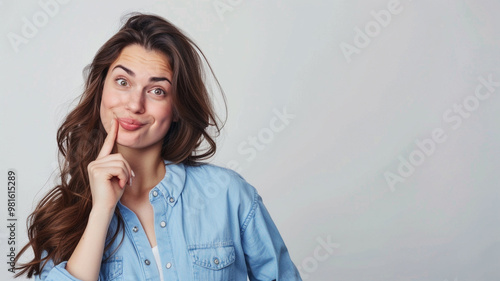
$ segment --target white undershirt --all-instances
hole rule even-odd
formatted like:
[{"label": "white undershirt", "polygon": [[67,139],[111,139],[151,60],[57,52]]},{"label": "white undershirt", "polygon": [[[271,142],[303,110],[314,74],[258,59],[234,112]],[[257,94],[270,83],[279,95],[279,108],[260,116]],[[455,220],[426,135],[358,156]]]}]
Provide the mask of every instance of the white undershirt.
[{"label": "white undershirt", "polygon": [[157,266],[158,272],[159,270],[160,280],[164,281],[163,280],[163,276],[162,265],[160,258],[159,252],[158,250],[158,246],[156,246],[152,248],[153,254],[154,255]]}]

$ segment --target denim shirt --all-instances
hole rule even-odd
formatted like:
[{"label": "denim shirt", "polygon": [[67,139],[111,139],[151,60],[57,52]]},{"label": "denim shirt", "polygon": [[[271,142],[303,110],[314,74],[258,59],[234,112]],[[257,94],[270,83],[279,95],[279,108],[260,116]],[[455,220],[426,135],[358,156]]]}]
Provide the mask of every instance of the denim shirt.
[{"label": "denim shirt", "polygon": [[[124,221],[124,226],[110,248],[104,252],[99,277],[100,281],[143,280],[161,280],[157,266],[162,269],[164,280],[197,281],[248,280],[276,280],[291,281],[302,280],[297,269],[292,261],[282,238],[255,188],[248,183],[236,172],[210,164],[195,166],[176,164],[165,161],[166,173],[162,181],[149,191],[149,200],[153,207],[156,239],[162,265],[157,265],[148,238],[135,213],[119,202],[117,204]],[[51,260],[43,269],[42,273],[35,280],[78,280],[65,270],[66,261],[55,266]],[[113,234],[117,226],[118,218],[114,214],[109,227],[109,234]],[[125,232],[122,244],[120,245],[123,231]]]}]

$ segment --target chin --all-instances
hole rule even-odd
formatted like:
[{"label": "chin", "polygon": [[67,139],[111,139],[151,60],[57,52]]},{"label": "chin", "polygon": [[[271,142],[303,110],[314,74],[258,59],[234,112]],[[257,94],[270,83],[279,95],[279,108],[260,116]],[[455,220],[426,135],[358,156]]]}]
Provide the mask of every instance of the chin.
[{"label": "chin", "polygon": [[157,143],[151,143],[147,144],[143,143],[140,143],[136,140],[125,140],[117,139],[116,143],[123,147],[125,147],[133,149],[143,149],[151,147],[152,147]]},{"label": "chin", "polygon": [[139,148],[140,144],[135,140],[126,139],[120,138],[119,137],[116,141],[117,144],[124,147],[135,148]]}]

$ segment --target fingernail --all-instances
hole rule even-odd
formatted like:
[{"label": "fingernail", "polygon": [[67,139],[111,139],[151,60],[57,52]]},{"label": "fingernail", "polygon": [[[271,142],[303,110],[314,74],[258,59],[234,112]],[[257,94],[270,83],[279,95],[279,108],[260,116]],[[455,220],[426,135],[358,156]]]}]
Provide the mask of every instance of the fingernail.
[{"label": "fingernail", "polygon": [[129,186],[132,186],[132,177],[130,177],[129,180]]},{"label": "fingernail", "polygon": [[135,176],[135,174],[133,170],[131,170],[131,173],[134,178]]}]

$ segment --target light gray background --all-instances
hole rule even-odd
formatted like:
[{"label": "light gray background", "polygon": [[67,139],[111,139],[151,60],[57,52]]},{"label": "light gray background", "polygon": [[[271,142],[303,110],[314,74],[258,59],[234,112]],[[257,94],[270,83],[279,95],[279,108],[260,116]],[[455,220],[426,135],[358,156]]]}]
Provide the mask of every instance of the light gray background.
[{"label": "light gray background", "polygon": [[[258,189],[305,280],[402,281],[409,280],[463,281],[500,280],[499,143],[498,111],[500,103],[500,86],[490,87],[491,94],[481,99],[473,97],[477,87],[484,96],[488,91],[478,77],[500,82],[500,41],[500,2],[464,0],[288,1],[281,0],[97,1],[59,1],[50,16],[38,1],[2,1],[0,5],[0,75],[1,95],[0,192],[2,225],[6,224],[7,170],[13,167],[18,173],[17,245],[26,243],[25,221],[37,201],[54,185],[53,178],[57,163],[56,130],[82,90],[82,69],[90,62],[98,48],[118,29],[122,15],[133,11],[154,12],[172,21],[197,42],[210,61],[227,95],[229,114],[214,164],[233,167]],[[16,47],[8,36],[23,36],[24,18],[41,26]],[[0,228],[1,276],[6,276],[7,230],[4,226]],[[426,153],[416,144],[432,137],[435,129],[441,132],[440,142]],[[389,7],[394,12],[383,26],[375,22],[377,13]],[[411,175],[401,166],[407,161],[417,162]],[[366,28],[373,35],[363,42],[357,30]],[[347,56],[341,49],[347,45],[358,48],[357,52]],[[284,111],[291,115],[284,124],[275,118]],[[400,178],[393,186],[385,179],[389,173]],[[465,109],[461,116],[456,107],[465,103]],[[249,142],[257,137],[258,149]]]}]

